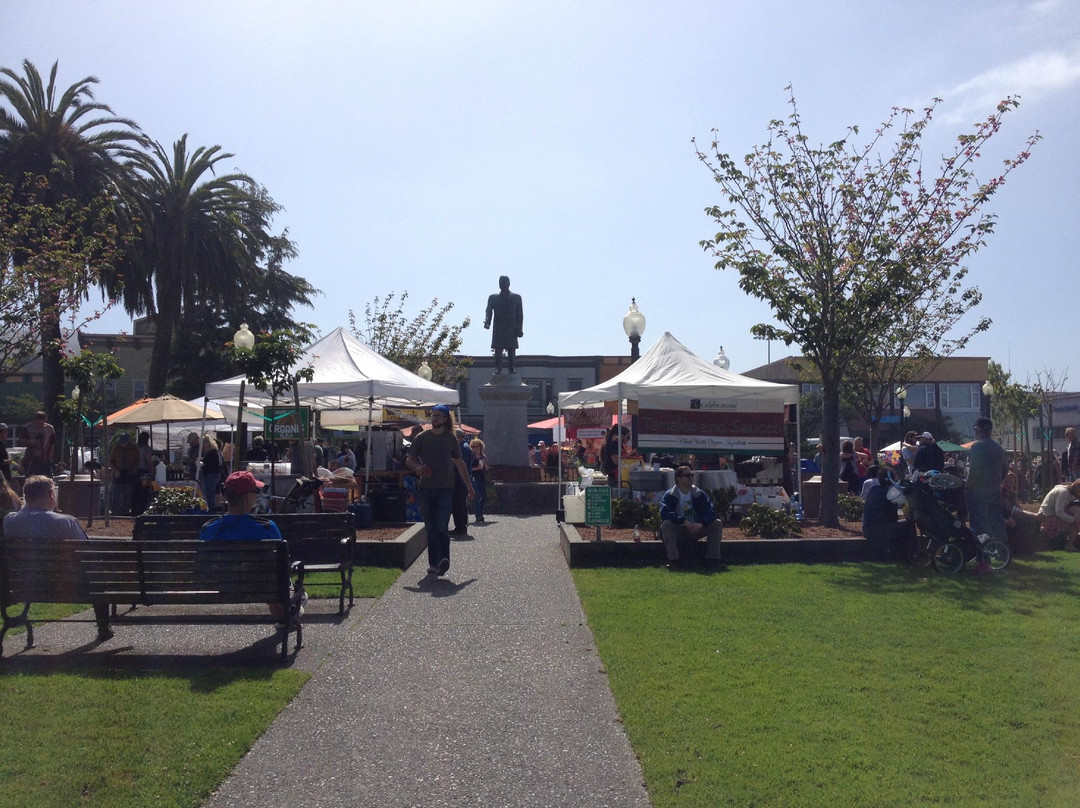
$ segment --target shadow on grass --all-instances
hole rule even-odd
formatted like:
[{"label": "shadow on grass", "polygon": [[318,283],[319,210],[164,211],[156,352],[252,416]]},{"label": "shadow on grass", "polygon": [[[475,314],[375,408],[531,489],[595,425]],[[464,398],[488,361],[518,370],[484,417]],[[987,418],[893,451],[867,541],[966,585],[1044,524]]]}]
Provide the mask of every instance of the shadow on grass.
[{"label": "shadow on grass", "polygon": [[[193,692],[211,692],[237,681],[268,680],[279,670],[290,668],[295,658],[293,654],[283,661],[279,653],[280,643],[276,637],[270,636],[256,641],[246,647],[226,653],[207,655],[134,654],[135,646],[120,644],[103,652],[89,653],[101,647],[102,643],[93,641],[57,654],[46,655],[18,652],[4,657],[0,664],[0,680],[9,675],[46,676],[63,674],[100,679],[118,679],[152,676],[187,679]],[[115,638],[109,644],[118,642]]]},{"label": "shadow on grass", "polygon": [[915,568],[905,564],[873,563],[853,564],[831,567],[826,575],[828,582],[838,587],[874,594],[932,591],[934,595],[949,599],[959,607],[983,611],[990,607],[1008,608],[1021,612],[1029,612],[1038,605],[1034,598],[1013,599],[1017,595],[1026,595],[1080,597],[1080,583],[1075,573],[1059,566],[1048,566],[1057,560],[1053,555],[1040,554],[1013,561],[1005,570],[985,574],[975,574],[973,561],[956,574],[937,573],[932,567]]}]

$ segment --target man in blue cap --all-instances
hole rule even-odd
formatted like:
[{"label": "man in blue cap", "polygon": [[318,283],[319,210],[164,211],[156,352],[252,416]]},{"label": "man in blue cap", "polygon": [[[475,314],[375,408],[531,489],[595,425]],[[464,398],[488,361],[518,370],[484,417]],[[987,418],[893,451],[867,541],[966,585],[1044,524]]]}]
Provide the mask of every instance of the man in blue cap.
[{"label": "man in blue cap", "polygon": [[448,525],[452,509],[455,474],[465,483],[468,499],[473,499],[474,493],[469,472],[462,459],[459,443],[455,435],[451,411],[445,404],[432,407],[431,421],[432,427],[416,436],[409,447],[406,463],[408,470],[418,476],[417,504],[423,516],[428,542],[428,574],[442,576],[449,570],[450,539]]}]

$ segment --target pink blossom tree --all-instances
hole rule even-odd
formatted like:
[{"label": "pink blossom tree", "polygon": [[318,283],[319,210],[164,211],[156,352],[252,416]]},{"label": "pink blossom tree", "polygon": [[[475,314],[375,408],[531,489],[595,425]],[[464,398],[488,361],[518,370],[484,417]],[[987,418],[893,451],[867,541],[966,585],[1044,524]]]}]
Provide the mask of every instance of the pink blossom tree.
[{"label": "pink blossom tree", "polygon": [[[736,269],[744,292],[769,304],[777,324],[758,324],[751,330],[757,336],[797,344],[822,381],[822,441],[826,448],[822,478],[821,523],[838,526],[840,388],[863,357],[922,356],[962,347],[971,335],[990,326],[989,318],[965,327],[960,320],[981,301],[977,287],[967,285],[964,261],[985,245],[997,218],[984,207],[1012,171],[1026,161],[1039,134],[1028,137],[1025,147],[992,178],[981,182],[974,173],[975,162],[1018,100],[1005,98],[991,115],[957,138],[955,148],[934,168],[925,163],[922,142],[940,98],[917,115],[912,109],[895,109],[864,145],[856,145],[857,126],[835,143],[814,145],[805,133],[793,92],[788,86],[790,115],[768,125],[768,142],[753,149],[740,163],[721,150],[716,130],[707,153],[695,146],[698,156],[720,186],[727,202],[705,210],[720,226],[715,235],[700,244],[717,259],[716,269]],[[897,343],[897,335],[914,333],[914,342]]]}]

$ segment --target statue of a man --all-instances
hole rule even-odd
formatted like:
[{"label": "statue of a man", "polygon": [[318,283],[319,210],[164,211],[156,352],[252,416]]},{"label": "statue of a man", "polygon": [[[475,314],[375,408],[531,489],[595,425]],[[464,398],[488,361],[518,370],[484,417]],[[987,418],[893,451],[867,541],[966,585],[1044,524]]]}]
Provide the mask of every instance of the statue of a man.
[{"label": "statue of a man", "polygon": [[489,295],[485,316],[484,329],[491,328],[493,323],[491,346],[494,352],[496,372],[501,374],[503,350],[507,352],[509,374],[515,373],[515,360],[519,337],[523,336],[522,328],[523,316],[521,295],[509,292],[510,280],[506,275],[499,277],[500,292]]}]

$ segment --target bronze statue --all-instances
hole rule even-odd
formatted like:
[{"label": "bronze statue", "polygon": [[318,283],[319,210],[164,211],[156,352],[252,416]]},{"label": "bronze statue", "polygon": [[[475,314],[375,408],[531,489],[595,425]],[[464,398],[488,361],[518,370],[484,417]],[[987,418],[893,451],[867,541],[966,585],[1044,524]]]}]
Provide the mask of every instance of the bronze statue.
[{"label": "bronze statue", "polygon": [[523,336],[522,327],[523,319],[521,295],[509,292],[510,280],[506,275],[499,277],[500,292],[489,296],[485,316],[484,328],[488,329],[493,325],[491,346],[494,352],[496,372],[501,374],[503,350],[508,354],[508,373],[515,374],[515,360],[519,337]]}]

